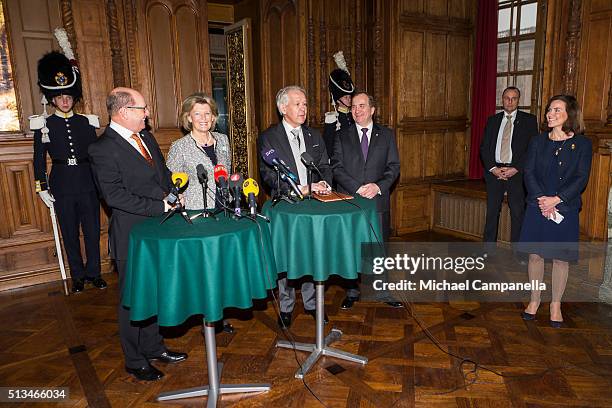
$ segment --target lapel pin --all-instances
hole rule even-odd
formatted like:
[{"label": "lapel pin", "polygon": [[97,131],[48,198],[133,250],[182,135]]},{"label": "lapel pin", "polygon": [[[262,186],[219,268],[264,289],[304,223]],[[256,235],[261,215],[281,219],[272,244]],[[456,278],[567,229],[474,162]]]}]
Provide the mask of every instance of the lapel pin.
[{"label": "lapel pin", "polygon": [[575,145],[576,144],[572,143],[571,148],[573,150],[575,150]]}]

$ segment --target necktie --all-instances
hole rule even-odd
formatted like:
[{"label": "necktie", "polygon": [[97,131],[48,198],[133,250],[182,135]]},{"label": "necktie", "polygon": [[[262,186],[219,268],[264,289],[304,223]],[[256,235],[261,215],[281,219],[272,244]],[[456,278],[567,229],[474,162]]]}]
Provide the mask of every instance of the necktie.
[{"label": "necktie", "polygon": [[367,160],[368,150],[368,141],[367,134],[368,128],[362,128],[361,148],[364,160],[364,161]]},{"label": "necktie", "polygon": [[301,142],[299,136],[299,129],[295,128],[297,129],[292,129],[291,132],[292,133],[297,144],[298,149],[301,150]]},{"label": "necktie", "polygon": [[511,138],[512,130],[512,115],[506,115],[507,122],[506,123],[503,130],[500,151],[500,161],[503,163],[510,163],[511,159],[510,158]]},{"label": "necktie", "polygon": [[307,185],[307,170],[305,166],[301,160],[301,154],[307,150],[301,148],[300,133],[300,129],[296,128],[291,130],[291,134],[295,137],[293,138],[294,146],[292,151],[296,165],[299,179],[299,185]]},{"label": "necktie", "polygon": [[134,133],[134,134],[131,135],[131,138],[136,141],[137,144],[142,155],[150,166],[152,166],[153,162],[152,158],[147,150],[144,145],[141,139],[138,135]]}]

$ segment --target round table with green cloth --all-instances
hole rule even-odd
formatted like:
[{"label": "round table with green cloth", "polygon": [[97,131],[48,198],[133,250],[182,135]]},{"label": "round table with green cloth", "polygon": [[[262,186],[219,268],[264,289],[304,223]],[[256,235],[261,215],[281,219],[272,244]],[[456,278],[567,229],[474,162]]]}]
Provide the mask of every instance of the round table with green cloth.
[{"label": "round table with green cloth", "polygon": [[138,321],[157,316],[159,326],[177,326],[191,316],[201,314],[208,323],[223,319],[223,309],[229,307],[252,308],[252,299],[266,298],[268,289],[276,287],[277,274],[268,227],[261,221],[256,222],[245,218],[238,220],[221,215],[217,216],[218,220],[200,217],[193,220],[193,225],[189,224],[178,213],[160,225],[161,217],[154,217],[134,226],[130,234],[123,301],[124,306],[129,307],[131,320]]},{"label": "round table with green cloth", "polygon": [[301,201],[293,204],[282,201],[273,206],[270,200],[264,204],[262,212],[270,218],[270,230],[276,263],[278,272],[287,272],[288,279],[298,279],[304,276],[312,276],[314,281],[326,281],[330,275],[338,275],[347,279],[355,279],[361,271],[362,265],[361,255],[362,243],[378,243],[381,239],[380,224],[374,200],[355,198],[347,201],[322,202],[314,199]]}]

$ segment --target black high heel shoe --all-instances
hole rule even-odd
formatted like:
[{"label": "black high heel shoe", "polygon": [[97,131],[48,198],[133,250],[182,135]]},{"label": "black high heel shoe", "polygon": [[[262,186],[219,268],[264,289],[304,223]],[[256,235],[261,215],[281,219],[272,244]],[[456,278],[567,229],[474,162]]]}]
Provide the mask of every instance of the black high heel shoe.
[{"label": "black high heel shoe", "polygon": [[550,326],[553,328],[558,329],[562,327],[563,325],[563,321],[556,321],[550,320]]},{"label": "black high heel shoe", "polygon": [[536,320],[536,314],[526,313],[528,312],[523,311],[521,314],[522,319],[526,321],[532,321]]}]

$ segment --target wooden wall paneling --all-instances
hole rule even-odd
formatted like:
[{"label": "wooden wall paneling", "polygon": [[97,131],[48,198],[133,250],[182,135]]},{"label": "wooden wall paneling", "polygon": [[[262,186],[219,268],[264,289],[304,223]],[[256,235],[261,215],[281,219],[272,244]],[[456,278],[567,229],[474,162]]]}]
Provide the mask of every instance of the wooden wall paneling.
[{"label": "wooden wall paneling", "polygon": [[593,156],[591,172],[588,185],[582,195],[583,203],[583,209],[580,214],[580,227],[581,233],[591,238],[603,240],[607,239],[607,230],[608,224],[607,219],[608,213],[607,209],[608,195],[608,190],[610,185],[611,155],[607,147],[599,149],[596,146],[596,151]]},{"label": "wooden wall paneling", "polygon": [[116,0],[108,0],[106,3],[106,10],[108,27],[109,43],[111,54],[111,60],[113,80],[113,87],[124,86],[128,86],[128,81],[126,73],[126,61],[124,57],[124,51],[125,47],[122,41],[122,9],[120,4],[119,7]]},{"label": "wooden wall paneling", "polygon": [[444,136],[444,166],[443,173],[446,178],[453,179],[463,178],[465,175],[466,164],[468,159],[468,142],[465,140],[469,137],[466,131],[454,131],[450,130]]},{"label": "wooden wall paneling", "polygon": [[580,87],[577,93],[582,105],[584,118],[587,123],[594,122],[603,125],[607,120],[607,100],[610,87],[610,73],[612,69],[612,10],[590,14],[588,21],[584,26],[583,39],[581,47],[580,68]]},{"label": "wooden wall paneling", "polygon": [[423,164],[424,156],[423,141],[426,136],[423,132],[409,132],[400,127],[395,131],[400,159],[400,174],[398,184],[401,185],[409,183],[420,182],[424,176]]},{"label": "wooden wall paneling", "polygon": [[420,184],[422,185],[401,186],[397,186],[395,192],[397,199],[394,205],[392,215],[393,219],[392,224],[394,227],[396,235],[425,230],[429,229],[431,205],[430,204],[430,184]]},{"label": "wooden wall paneling", "polygon": [[176,102],[179,98],[176,80],[176,72],[178,65],[173,57],[173,51],[176,46],[172,18],[172,11],[167,5],[159,3],[153,3],[147,11],[148,50],[150,54],[152,100],[148,102],[153,107],[154,122],[158,128],[176,128],[178,124],[178,110]]},{"label": "wooden wall paneling", "polygon": [[[593,0],[586,0],[581,2],[582,7],[579,33],[574,34],[580,37],[579,52],[574,72],[577,79],[576,96],[582,107],[586,124],[586,135],[591,138],[593,145],[593,159],[589,183],[583,195],[583,207],[580,217],[581,234],[591,239],[607,239],[607,199],[611,181],[610,153],[608,143],[612,142],[612,127],[607,125],[608,110],[612,77],[612,3]],[[568,28],[567,41],[570,42],[570,32]],[[566,71],[564,79],[568,76]]]},{"label": "wooden wall paneling", "polygon": [[425,13],[429,15],[436,16],[447,16],[447,9],[449,0],[430,0],[425,3]]},{"label": "wooden wall paneling", "polygon": [[401,69],[397,69],[398,73],[398,77],[395,86],[397,90],[398,102],[396,106],[398,118],[414,118],[423,116],[423,99],[424,45],[424,33],[403,29],[401,35],[401,39],[397,45],[400,53],[397,63],[401,65]]},{"label": "wooden wall paneling", "polygon": [[422,140],[423,144],[422,146],[423,156],[422,162],[423,164],[423,177],[428,178],[439,178],[444,174],[445,160],[445,134],[441,132],[437,132],[425,132]]},{"label": "wooden wall paneling", "polygon": [[566,41],[566,48],[565,69],[563,75],[563,93],[568,94],[575,95],[576,91],[576,80],[578,65],[578,58],[581,36],[582,20],[581,22],[582,10],[582,0],[570,0],[569,5],[570,8],[569,13],[568,27]]},{"label": "wooden wall paneling", "polygon": [[125,3],[126,34],[128,47],[132,45],[137,46],[137,53],[129,55],[130,77],[134,86],[135,81],[150,107],[151,113],[150,123],[163,151],[167,151],[171,142],[182,135],[178,123],[178,115],[183,96],[199,90],[211,94],[211,84],[208,39],[207,4],[205,0],[194,1],[184,0],[138,0],[133,7]]},{"label": "wooden wall paneling", "polygon": [[203,58],[199,45],[202,39],[199,35],[197,13],[190,7],[182,5],[176,9],[176,33],[178,53],[178,59],[179,91],[178,100],[181,101],[194,92],[201,90],[201,79],[204,75],[201,70],[200,62]]},{"label": "wooden wall paneling", "polygon": [[[264,84],[263,101],[265,101],[262,111],[263,122],[261,128],[264,129],[279,121],[275,101],[275,97],[278,90],[285,86],[306,81],[307,56],[299,54],[305,53],[307,30],[305,26],[305,21],[301,21],[300,17],[305,18],[305,2],[298,2],[294,0],[270,0],[261,2],[261,14],[262,70],[264,74]],[[300,78],[301,72],[305,74]],[[299,42],[304,42],[303,47]]]},{"label": "wooden wall paneling", "polygon": [[424,6],[427,1],[421,0],[402,0],[399,7],[398,11],[401,13],[422,14],[424,13]]},{"label": "wooden wall paneling", "polygon": [[9,194],[7,196],[8,202],[2,203],[12,210],[7,220],[9,223],[9,237],[13,238],[41,231],[40,218],[36,216],[36,202],[30,199],[36,196],[32,181],[33,168],[31,160],[24,158],[21,160],[13,160],[0,163],[0,169],[5,179],[4,183]]},{"label": "wooden wall paneling", "polygon": [[469,109],[470,89],[465,86],[466,74],[471,72],[472,65],[470,58],[470,37],[466,36],[451,35],[447,36],[446,73],[446,98],[445,96],[446,107],[445,112],[449,118],[460,118],[467,119]]},{"label": "wooden wall paneling", "polygon": [[[545,45],[543,65],[542,92],[541,102],[545,105],[549,98],[557,94],[561,93],[563,86],[562,78],[565,67],[564,63],[566,56],[566,42],[567,28],[569,13],[569,4],[570,0],[559,0],[552,2],[546,2],[546,24]],[[544,117],[545,113],[541,111],[540,118],[540,124]]]},{"label": "wooden wall paneling", "polygon": [[107,63],[110,52],[110,45],[105,5],[99,1],[79,1],[73,3],[74,28],[79,51],[79,63],[82,79],[84,113],[91,113],[99,116],[101,126],[105,126],[108,122],[108,116],[105,103],[106,97],[113,86],[113,77],[112,66]]},{"label": "wooden wall paneling", "polygon": [[424,113],[424,117],[441,117],[445,115],[446,97],[446,34],[425,33],[425,56],[423,89]]},{"label": "wooden wall paneling", "polygon": [[5,7],[11,56],[18,106],[22,114],[20,118],[21,128],[25,133],[29,132],[28,116],[43,111],[40,103],[41,97],[37,84],[37,61],[47,52],[57,46],[54,41],[53,32],[54,28],[61,25],[60,8],[57,0],[5,0]]}]

